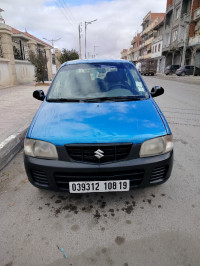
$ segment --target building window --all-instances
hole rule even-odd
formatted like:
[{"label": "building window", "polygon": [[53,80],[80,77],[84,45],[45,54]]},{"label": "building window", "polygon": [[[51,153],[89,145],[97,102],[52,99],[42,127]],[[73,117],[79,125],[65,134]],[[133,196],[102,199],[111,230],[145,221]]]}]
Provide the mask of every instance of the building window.
[{"label": "building window", "polygon": [[158,47],[158,52],[160,52],[161,44],[159,44]]},{"label": "building window", "polygon": [[181,8],[179,6],[176,10],[176,19],[178,19],[180,17],[181,13]]},{"label": "building window", "polygon": [[155,54],[157,51],[157,44],[155,47]]},{"label": "building window", "polygon": [[177,39],[177,35],[178,31],[176,30],[172,32],[172,42],[175,42]]}]

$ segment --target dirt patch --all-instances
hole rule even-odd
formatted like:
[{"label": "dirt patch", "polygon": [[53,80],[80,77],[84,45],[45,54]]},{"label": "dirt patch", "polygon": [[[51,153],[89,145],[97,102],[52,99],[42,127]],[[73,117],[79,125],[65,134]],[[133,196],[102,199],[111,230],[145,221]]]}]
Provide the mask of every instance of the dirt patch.
[{"label": "dirt patch", "polygon": [[71,227],[72,231],[76,231],[75,232],[79,230],[81,228],[76,224]]},{"label": "dirt patch", "polygon": [[125,238],[120,236],[118,236],[115,238],[115,242],[117,245],[121,245],[125,243]]}]

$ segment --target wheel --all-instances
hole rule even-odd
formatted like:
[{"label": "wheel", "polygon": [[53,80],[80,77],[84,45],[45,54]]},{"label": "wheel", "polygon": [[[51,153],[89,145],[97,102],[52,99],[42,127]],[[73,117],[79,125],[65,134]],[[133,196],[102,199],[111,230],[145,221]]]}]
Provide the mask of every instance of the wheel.
[{"label": "wheel", "polygon": [[187,73],[183,72],[182,71],[181,76],[185,76],[186,74]]}]

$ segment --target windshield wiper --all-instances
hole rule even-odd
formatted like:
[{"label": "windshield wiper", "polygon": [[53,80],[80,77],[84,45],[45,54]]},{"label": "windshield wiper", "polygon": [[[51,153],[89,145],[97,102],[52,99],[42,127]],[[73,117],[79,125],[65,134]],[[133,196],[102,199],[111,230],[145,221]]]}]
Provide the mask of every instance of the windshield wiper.
[{"label": "windshield wiper", "polygon": [[112,101],[139,101],[147,98],[132,96],[116,96],[114,97],[105,97],[91,98],[87,98],[82,101],[87,102],[97,102]]},{"label": "windshield wiper", "polygon": [[102,102],[109,101],[113,102],[115,101],[119,102],[124,101],[138,101],[146,99],[146,98],[139,96],[116,96],[114,97],[105,97],[87,98],[79,98],[81,99],[76,98],[72,99],[74,98],[69,99],[65,98],[55,98],[47,99],[47,102],[99,102],[97,103]]},{"label": "windshield wiper", "polygon": [[77,98],[72,99],[62,98],[50,98],[52,99],[47,99],[47,102],[79,102],[83,100],[80,99],[75,99]]}]

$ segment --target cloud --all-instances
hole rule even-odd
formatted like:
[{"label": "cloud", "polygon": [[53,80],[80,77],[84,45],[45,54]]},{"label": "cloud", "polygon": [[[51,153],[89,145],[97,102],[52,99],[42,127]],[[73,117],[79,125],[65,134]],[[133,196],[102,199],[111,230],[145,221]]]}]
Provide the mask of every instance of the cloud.
[{"label": "cloud", "polygon": [[[41,0],[36,0],[32,1],[22,0],[15,1],[11,0],[7,0],[0,4],[0,7],[5,10],[3,16],[7,24],[23,31],[27,28],[27,31],[39,38],[55,39],[62,38],[54,45],[60,49],[64,48],[68,49],[75,48],[78,52],[78,24],[82,22],[82,53],[84,57],[84,22],[97,19],[97,21],[87,26],[87,51],[90,55],[94,54],[94,44],[96,47],[97,58],[120,58],[120,51],[124,48],[129,48],[133,37],[137,31],[141,31],[141,25],[143,17],[151,10],[153,12],[165,12],[166,0],[155,1],[153,0],[125,0],[93,1],[82,1],[74,1],[71,6],[72,1],[62,0],[53,1]],[[65,9],[62,8],[65,2]]]}]

